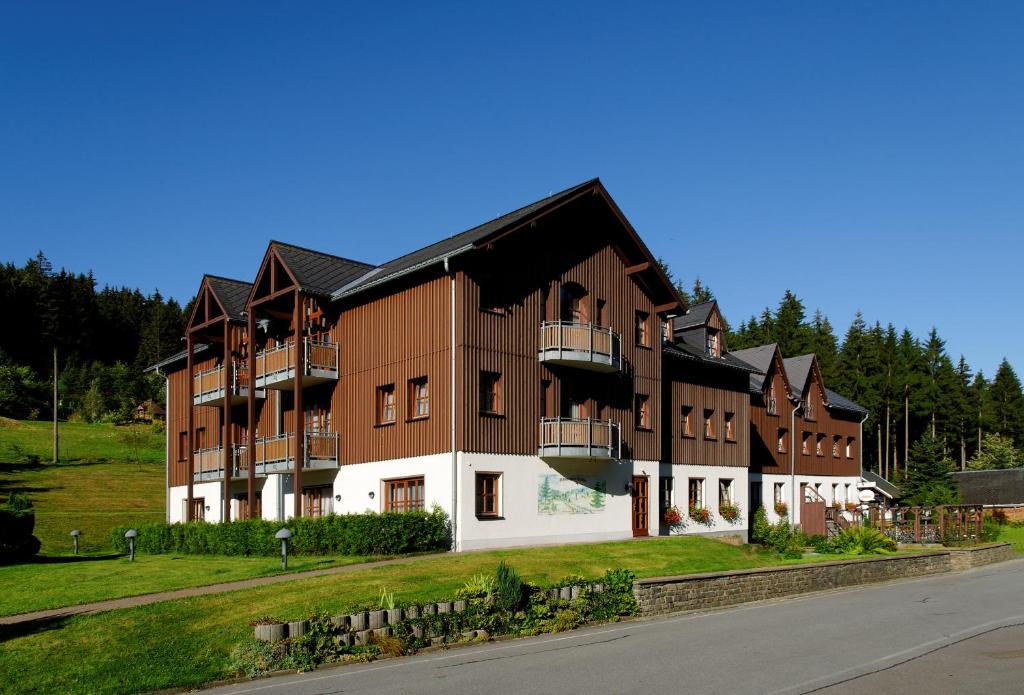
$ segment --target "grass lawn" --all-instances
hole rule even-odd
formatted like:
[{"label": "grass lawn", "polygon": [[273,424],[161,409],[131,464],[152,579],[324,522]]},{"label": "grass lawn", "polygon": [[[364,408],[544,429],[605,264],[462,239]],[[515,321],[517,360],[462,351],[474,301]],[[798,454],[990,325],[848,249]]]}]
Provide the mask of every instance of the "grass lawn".
[{"label": "grass lawn", "polygon": [[1007,525],[1002,526],[998,540],[1008,542],[1012,544],[1017,553],[1024,553],[1024,526],[1020,527],[1014,527]]},{"label": "grass lawn", "polygon": [[[240,591],[161,603],[102,614],[61,620],[25,636],[10,630],[0,632],[0,688],[25,692],[59,692],[123,693],[199,685],[228,676],[227,663],[232,647],[252,633],[247,621],[265,615],[295,619],[317,610],[337,614],[376,602],[383,587],[394,592],[399,602],[423,602],[448,597],[476,572],[492,573],[500,559],[508,561],[529,581],[546,584],[570,573],[594,578],[609,568],[629,568],[642,577],[765,566],[780,563],[779,558],[705,538],[677,537],[638,541],[466,553],[428,558],[336,576],[311,578]],[[815,560],[833,560],[838,556],[819,556]],[[141,658],[123,659],[129,652]]]},{"label": "grass lawn", "polygon": [[[280,560],[276,557],[177,556],[169,555],[146,556],[139,554],[133,564],[122,556],[40,558],[40,562],[12,566],[0,567],[0,615],[9,615],[123,597],[280,574]],[[384,558],[348,557],[293,557],[289,558],[289,572],[298,572],[369,561]]]},{"label": "grass lawn", "polygon": [[[0,419],[0,498],[14,491],[27,492],[36,510],[36,535],[43,543],[43,552],[50,555],[71,552],[70,529],[77,528],[82,531],[81,544],[83,551],[108,550],[110,529],[120,524],[162,520],[164,516],[164,435],[151,434],[139,452],[140,464],[133,461],[134,453],[117,438],[123,429],[112,425],[91,425],[79,423],[61,423],[62,462],[56,465],[50,464],[50,432],[48,423]],[[26,455],[39,455],[43,463],[26,462]]]}]

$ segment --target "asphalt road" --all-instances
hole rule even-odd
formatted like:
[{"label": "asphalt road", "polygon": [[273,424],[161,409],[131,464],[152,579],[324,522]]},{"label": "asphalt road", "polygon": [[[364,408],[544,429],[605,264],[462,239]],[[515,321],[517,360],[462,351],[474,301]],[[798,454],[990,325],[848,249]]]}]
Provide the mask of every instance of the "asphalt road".
[{"label": "asphalt road", "polygon": [[305,695],[335,693],[484,693],[488,695],[536,693],[711,693],[740,693],[877,692],[952,692],[1023,693],[1024,684],[1024,559],[965,572],[822,593],[704,613],[594,627],[560,635],[509,641],[243,683],[214,690],[218,693],[284,693]]}]

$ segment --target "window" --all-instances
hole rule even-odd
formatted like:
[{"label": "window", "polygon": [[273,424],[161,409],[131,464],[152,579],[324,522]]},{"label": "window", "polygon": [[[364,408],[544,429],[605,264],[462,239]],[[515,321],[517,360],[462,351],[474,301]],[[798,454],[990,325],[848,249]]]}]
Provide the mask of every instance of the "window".
[{"label": "window", "polygon": [[735,418],[734,413],[727,412],[724,414],[724,418],[725,440],[736,442],[735,423]]},{"label": "window", "polygon": [[[248,494],[244,492],[233,495],[236,503],[236,509],[235,518],[240,519],[248,519],[249,515]],[[262,493],[258,490],[255,494],[255,504],[253,512],[253,518],[258,519],[262,518]]]},{"label": "window", "polygon": [[602,299],[598,299],[596,303],[594,318],[594,326],[608,326],[608,311],[605,307],[605,301]]},{"label": "window", "polygon": [[385,511],[411,511],[424,509],[424,477],[417,477],[389,480],[385,481]]},{"label": "window", "polygon": [[188,457],[188,437],[187,432],[180,432],[178,440],[178,462],[187,461]]},{"label": "window", "polygon": [[784,428],[779,428],[777,432],[777,453],[787,453],[787,440],[788,430]]},{"label": "window", "polygon": [[774,483],[773,500],[776,505],[783,503],[784,487],[784,483]]},{"label": "window", "polygon": [[661,334],[663,343],[667,343],[671,342],[673,336],[672,333],[672,319],[662,319],[662,329]]},{"label": "window", "polygon": [[503,287],[503,283],[492,278],[487,278],[481,281],[480,288],[480,310],[484,312],[501,315],[506,314],[505,300],[502,295]]},{"label": "window", "polygon": [[766,401],[766,413],[769,415],[777,415],[778,413],[777,407],[776,392],[774,383],[770,383]]},{"label": "window", "polygon": [[692,418],[693,420],[693,408],[690,406],[682,406],[681,413],[681,426],[682,436],[688,438],[694,437]]},{"label": "window", "polygon": [[810,444],[812,435],[810,432],[804,431],[802,435],[802,440],[801,453],[805,455],[810,454]]},{"label": "window", "polygon": [[853,457],[854,437],[848,437],[846,443],[846,457],[852,459]]},{"label": "window", "polygon": [[476,516],[481,517],[499,517],[500,474],[494,473],[476,473],[475,478],[476,504]]},{"label": "window", "polygon": [[376,421],[378,425],[382,425],[393,424],[396,419],[396,410],[395,391],[394,384],[388,384],[377,387],[376,398]]},{"label": "window", "polygon": [[635,394],[635,407],[636,427],[639,429],[651,429],[651,420],[649,396],[642,394]]},{"label": "window", "polygon": [[580,285],[573,283],[567,283],[561,287],[561,308],[562,320],[577,324],[586,324],[590,322],[589,316],[588,297],[586,290]]},{"label": "window", "polygon": [[302,503],[304,511],[304,515],[311,517],[320,517],[325,516],[331,512],[331,500],[333,493],[332,488],[329,484],[325,486],[318,486],[304,487],[302,490]]},{"label": "window", "polygon": [[206,431],[205,427],[200,427],[195,430],[194,437],[194,446],[196,450],[201,450],[207,447],[207,442]]},{"label": "window", "polygon": [[841,439],[842,439],[838,434],[833,437],[832,451],[832,455],[837,458],[840,457],[840,453]]},{"label": "window", "polygon": [[719,332],[717,330],[708,328],[706,332],[706,355],[713,357],[719,357],[721,356]]},{"label": "window", "polygon": [[663,512],[672,506],[673,490],[674,480],[672,476],[663,476],[660,478],[659,497],[659,508]]},{"label": "window", "polygon": [[480,409],[481,413],[498,415],[503,412],[501,377],[500,373],[487,371],[480,371]]},{"label": "window", "polygon": [[833,491],[833,506],[840,506],[843,502],[840,498],[840,485],[836,483],[832,485]]},{"label": "window", "polygon": [[690,478],[688,481],[688,504],[690,508],[698,509],[703,508],[704,500],[704,479],[696,478]]},{"label": "window", "polygon": [[716,437],[713,417],[714,417],[714,410],[710,409],[704,409],[704,435],[705,439],[713,439]]},{"label": "window", "polygon": [[420,377],[409,381],[409,419],[418,419],[427,418],[430,413],[429,386],[427,377]]},{"label": "window", "polygon": [[816,438],[815,447],[815,452],[817,456],[824,456],[824,445],[825,435],[819,433]]},{"label": "window", "polygon": [[732,504],[733,496],[733,479],[719,479],[719,507]]},{"label": "window", "polygon": [[648,321],[650,317],[646,312],[637,311],[635,317],[635,341],[638,346],[650,346]]},{"label": "window", "polygon": [[[191,520],[196,521],[205,521],[205,513],[206,507],[205,502],[205,498],[201,497],[194,497],[192,501],[192,513]],[[187,497],[183,502],[187,505],[188,502]]]},{"label": "window", "polygon": [[540,405],[541,418],[547,418],[554,417],[554,401],[552,383],[550,380],[541,380]]}]

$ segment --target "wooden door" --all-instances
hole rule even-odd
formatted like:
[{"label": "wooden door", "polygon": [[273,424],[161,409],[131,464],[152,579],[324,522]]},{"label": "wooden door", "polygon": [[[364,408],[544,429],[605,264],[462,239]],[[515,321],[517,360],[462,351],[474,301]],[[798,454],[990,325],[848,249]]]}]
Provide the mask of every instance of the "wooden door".
[{"label": "wooden door", "polygon": [[205,498],[200,497],[198,498],[193,498],[192,503],[192,521],[205,521]]},{"label": "wooden door", "polygon": [[633,476],[632,481],[632,529],[634,537],[645,536],[649,535],[649,478],[645,476]]}]

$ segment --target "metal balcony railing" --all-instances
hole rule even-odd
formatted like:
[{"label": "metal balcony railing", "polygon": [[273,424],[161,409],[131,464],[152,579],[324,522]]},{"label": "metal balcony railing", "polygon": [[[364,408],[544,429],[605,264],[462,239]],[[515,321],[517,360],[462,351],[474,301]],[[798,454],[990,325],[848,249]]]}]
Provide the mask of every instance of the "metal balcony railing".
[{"label": "metal balcony railing", "polygon": [[542,361],[579,367],[599,371],[618,371],[621,367],[621,343],[620,336],[610,328],[568,321],[546,321],[541,324],[540,348],[538,357]]},{"label": "metal balcony railing", "polygon": [[609,420],[601,420],[557,417],[559,418],[542,418],[540,424],[539,455],[543,457],[594,458],[615,459],[621,456],[620,424]]}]

